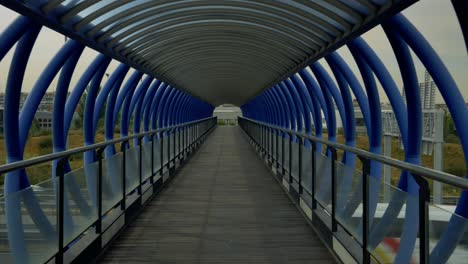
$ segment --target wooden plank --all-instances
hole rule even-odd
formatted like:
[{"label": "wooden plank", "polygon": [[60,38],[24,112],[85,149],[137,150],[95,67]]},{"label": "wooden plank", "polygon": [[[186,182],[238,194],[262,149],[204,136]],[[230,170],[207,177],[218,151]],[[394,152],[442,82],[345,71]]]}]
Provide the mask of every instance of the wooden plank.
[{"label": "wooden plank", "polygon": [[101,262],[142,263],[275,263],[334,263],[328,251],[297,209],[290,201],[279,185],[257,156],[238,127],[218,127],[199,151],[180,171],[173,181],[146,207],[144,211],[118,239],[103,258]]}]

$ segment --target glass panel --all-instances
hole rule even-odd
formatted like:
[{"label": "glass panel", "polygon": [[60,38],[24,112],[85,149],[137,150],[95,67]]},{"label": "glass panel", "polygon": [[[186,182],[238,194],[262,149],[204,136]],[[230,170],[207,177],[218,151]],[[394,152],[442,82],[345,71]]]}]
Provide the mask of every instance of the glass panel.
[{"label": "glass panel", "polygon": [[271,147],[271,156],[273,160],[276,160],[276,131],[272,131],[271,133],[271,137],[273,141],[272,140]]},{"label": "glass panel", "polygon": [[175,141],[174,135],[175,134],[171,133],[168,138],[169,140],[169,159],[171,162],[174,158],[174,139]]},{"label": "glass panel", "polygon": [[161,167],[161,147],[160,142],[161,142],[159,138],[158,139],[154,139],[154,154],[153,159],[154,157],[154,168],[155,172],[159,170]]},{"label": "glass panel", "polygon": [[[418,204],[419,200],[417,194],[411,194],[393,186],[386,186],[378,179],[374,177],[369,177],[369,215],[375,215],[369,219],[370,226],[368,251],[381,263],[419,263],[419,242],[417,237],[418,231]],[[384,202],[383,195],[379,195],[379,190],[384,188],[391,191],[391,198],[389,202]]]},{"label": "glass panel", "polygon": [[302,149],[302,167],[301,184],[305,191],[309,193],[310,194],[312,194],[312,151],[311,146],[304,146],[303,144]]},{"label": "glass panel", "polygon": [[[0,197],[0,222],[3,226],[0,241],[1,263],[39,263],[43,263],[58,251],[58,246],[57,237],[55,232],[57,215],[56,214],[56,198],[54,190],[54,183],[51,179],[47,181],[33,186],[14,193],[10,193],[5,196]],[[42,222],[39,226],[35,224],[35,220]],[[11,247],[14,243],[17,245],[15,250]],[[11,237],[16,237],[16,243]],[[20,239],[24,235],[24,242]],[[10,232],[10,238],[7,232]]]},{"label": "glass panel", "polygon": [[429,263],[466,263],[468,256],[468,219],[455,213],[456,205],[452,204],[453,194],[461,193],[461,189],[446,185],[441,195],[445,195],[449,194],[451,199],[447,201],[442,205],[429,204],[429,209],[428,213],[429,217],[428,221],[429,227],[429,245],[430,259]]},{"label": "glass panel", "polygon": [[283,147],[282,142],[283,142],[283,138],[282,136],[278,136],[278,155],[277,160],[280,165],[279,167],[281,168],[283,165],[282,155],[283,151]]},{"label": "glass panel", "polygon": [[358,240],[362,245],[362,217],[363,213],[362,192],[362,172],[354,169],[353,167],[347,166],[340,162],[336,162],[336,178],[337,182],[336,203],[337,207],[336,210],[336,217],[339,223]]},{"label": "glass panel", "polygon": [[289,153],[290,145],[289,147],[290,138],[288,137],[284,138],[283,137],[284,145],[284,161],[283,165],[285,169],[286,172],[289,172]]},{"label": "glass panel", "polygon": [[135,189],[139,184],[139,146],[126,150],[126,192],[128,193]]},{"label": "glass panel", "polygon": [[164,136],[162,140],[163,142],[163,165],[166,165],[168,161],[168,137],[166,136]]},{"label": "glass panel", "polygon": [[146,143],[143,143],[142,146],[142,179],[144,180],[148,179],[151,175],[152,174],[151,167],[152,144],[151,142],[150,142]]},{"label": "glass panel", "polygon": [[328,157],[320,153],[315,154],[316,162],[315,160],[316,169],[316,184],[317,184],[315,196],[316,196],[316,200],[320,202],[323,207],[330,207],[331,205],[331,159]]},{"label": "glass panel", "polygon": [[179,132],[177,132],[179,131],[175,132],[175,140],[174,144],[175,146],[175,150],[174,154],[176,157],[179,153]]},{"label": "glass panel", "polygon": [[103,161],[103,188],[102,199],[103,213],[107,212],[110,209],[118,203],[123,198],[122,189],[122,179],[123,175],[122,170],[122,165],[123,153],[119,152]]},{"label": "glass panel", "polygon": [[291,165],[291,174],[292,176],[295,180],[297,183],[299,180],[299,174],[298,176],[299,170],[299,147],[300,147],[298,143],[293,141],[291,147],[291,160],[292,158]]},{"label": "glass panel", "polygon": [[[98,162],[94,162],[86,166],[86,168],[81,168],[68,173],[64,175],[65,179],[64,184],[65,197],[64,234],[64,245],[68,244],[84,231],[90,227],[98,218],[97,209],[90,198],[97,194],[97,183],[92,181],[96,181],[99,170]],[[87,181],[88,179],[90,181],[88,186]]]}]

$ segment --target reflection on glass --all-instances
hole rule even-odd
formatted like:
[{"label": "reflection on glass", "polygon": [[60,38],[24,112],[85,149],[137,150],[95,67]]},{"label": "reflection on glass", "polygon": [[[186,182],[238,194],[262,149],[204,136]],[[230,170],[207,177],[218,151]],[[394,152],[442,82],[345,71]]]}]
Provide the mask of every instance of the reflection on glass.
[{"label": "reflection on glass", "polygon": [[167,164],[168,160],[168,137],[166,136],[164,136],[162,140],[163,142],[163,166]]},{"label": "reflection on glass", "polygon": [[[56,221],[57,217],[56,210],[56,198],[54,188],[54,183],[51,179],[37,185],[0,197],[0,223],[5,226],[0,242],[0,251],[2,263],[23,263],[28,261],[31,263],[41,263],[45,261],[58,251],[58,244],[56,232]],[[15,232],[24,236],[24,247],[20,247],[21,254],[13,254],[6,228],[13,223]],[[33,219],[37,220],[41,218],[46,221],[39,228]],[[15,208],[14,211],[7,214],[7,206]],[[31,209],[35,210],[32,213]]]},{"label": "reflection on glass", "polygon": [[161,143],[160,139],[154,139],[154,157],[153,155],[154,161],[153,159],[154,166],[154,170],[157,171],[161,168]]},{"label": "reflection on glass", "polygon": [[298,182],[299,180],[299,174],[298,176],[299,170],[299,147],[300,147],[298,143],[293,141],[291,144],[291,174],[294,179]]},{"label": "reflection on glass", "polygon": [[[122,170],[122,165],[123,153],[118,153],[104,160],[103,161],[103,188],[102,199],[103,213],[107,212],[110,209],[114,206],[123,198],[122,189],[122,179],[123,175]],[[106,183],[110,183],[111,188],[109,188],[109,184]]]},{"label": "reflection on glass", "polygon": [[332,178],[331,171],[331,159],[328,157],[320,153],[316,153],[315,157],[316,159],[315,166],[316,164],[316,181],[317,185],[316,190],[316,200],[325,208],[330,212],[331,202],[331,176]]},{"label": "reflection on glass", "polygon": [[[65,245],[69,243],[73,240],[93,224],[98,219],[96,206],[92,206],[92,202],[87,192],[92,192],[97,193],[96,185],[90,185],[88,189],[86,182],[85,171],[88,173],[98,173],[98,162],[96,162],[91,164],[87,165],[87,169],[82,168],[69,172],[64,175],[65,182],[64,180],[65,210],[64,241]],[[108,192],[111,190],[105,190]]]},{"label": "reflection on glass", "polygon": [[150,142],[142,144],[142,179],[144,180],[148,179],[151,175],[151,160],[152,144],[153,143]]},{"label": "reflection on glass", "polygon": [[302,148],[302,165],[301,184],[304,190],[310,194],[312,194],[312,152],[311,147],[301,146]]},{"label": "reflection on glass", "polygon": [[430,263],[434,263],[446,261],[446,263],[466,263],[468,258],[468,234],[467,230],[468,223],[468,219],[454,213],[455,209],[455,205],[439,205],[429,204],[429,241]]},{"label": "reflection on glass", "polygon": [[[419,263],[419,239],[417,238],[419,213],[418,208],[419,199],[417,194],[410,194],[393,186],[386,186],[374,177],[369,177],[369,186],[380,186],[380,189],[385,189],[390,190],[391,196],[390,202],[385,202],[383,195],[379,195],[376,205],[374,217],[368,220],[371,224],[368,251],[377,259],[382,263],[391,263],[404,261],[414,263]],[[372,202],[370,202],[370,207],[372,206]]]},{"label": "reflection on glass", "polygon": [[130,149],[126,150],[126,190],[127,194],[135,189],[139,184],[139,147],[135,147]]},{"label": "reflection on glass", "polygon": [[351,167],[347,166],[340,162],[335,162],[336,170],[337,191],[336,194],[336,217],[339,223],[349,232],[362,244],[362,217],[363,213],[362,192],[362,172],[355,170]]}]

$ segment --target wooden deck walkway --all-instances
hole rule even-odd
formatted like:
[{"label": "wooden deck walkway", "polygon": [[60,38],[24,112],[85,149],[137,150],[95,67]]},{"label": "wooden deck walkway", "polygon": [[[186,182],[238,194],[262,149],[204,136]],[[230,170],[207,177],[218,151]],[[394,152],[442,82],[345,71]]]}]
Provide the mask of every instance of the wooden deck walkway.
[{"label": "wooden deck walkway", "polygon": [[199,151],[179,172],[170,184],[151,202],[131,225],[114,243],[102,259],[101,262],[118,263],[243,263],[334,263],[329,251],[322,245],[320,240],[257,156],[239,127],[220,127],[216,129]]}]

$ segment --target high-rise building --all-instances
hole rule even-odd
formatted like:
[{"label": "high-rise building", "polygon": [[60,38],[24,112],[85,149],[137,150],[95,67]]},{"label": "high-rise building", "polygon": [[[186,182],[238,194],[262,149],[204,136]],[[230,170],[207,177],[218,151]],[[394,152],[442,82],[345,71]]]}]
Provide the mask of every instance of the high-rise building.
[{"label": "high-rise building", "polygon": [[[424,82],[419,83],[420,95],[421,101],[421,105],[422,109],[435,109],[436,91],[437,87],[435,83],[432,79],[428,71],[426,69],[424,78]],[[406,103],[406,96],[405,91],[406,90],[402,89],[402,94],[404,102]]]}]

